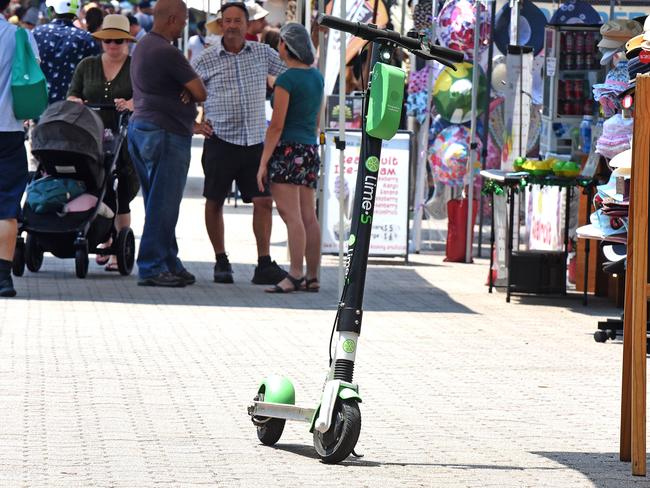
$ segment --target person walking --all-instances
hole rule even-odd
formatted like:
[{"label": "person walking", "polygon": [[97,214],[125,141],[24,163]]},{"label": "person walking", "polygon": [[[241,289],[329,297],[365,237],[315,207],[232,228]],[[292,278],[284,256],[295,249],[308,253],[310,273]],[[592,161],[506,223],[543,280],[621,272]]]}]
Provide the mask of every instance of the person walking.
[{"label": "person walking", "polygon": [[[260,191],[265,187],[267,176],[271,183],[271,193],[281,217],[287,226],[290,261],[289,273],[283,280],[265,291],[272,293],[287,293],[301,289],[312,292],[319,291],[318,272],[320,257],[320,228],[315,211],[315,190],[317,185],[320,162],[316,137],[319,117],[323,96],[324,81],[319,71],[311,66],[314,61],[314,49],[307,31],[300,23],[287,23],[280,30],[279,55],[289,69],[276,78],[273,100],[273,115],[267,131],[257,177],[257,181]],[[303,257],[306,262],[306,274],[303,279]]]},{"label": "person walking", "polygon": [[47,0],[46,4],[49,10],[54,16],[53,20],[47,24],[38,26],[32,31],[37,43],[41,59],[41,67],[48,83],[49,103],[53,103],[65,99],[75,68],[82,59],[86,57],[100,54],[100,47],[89,33],[74,26],[73,23],[78,13],[79,3],[66,0]]},{"label": "person walking", "polygon": [[[14,297],[16,293],[11,274],[17,235],[17,219],[20,213],[20,203],[28,178],[28,166],[25,145],[25,134],[22,120],[17,120],[14,115],[11,85],[12,66],[16,49],[16,26],[9,23],[5,17],[0,14],[0,80],[0,175],[0,244],[0,297]],[[30,34],[29,37],[34,53],[38,58],[38,47]],[[0,0],[0,13],[9,6],[9,0]]]},{"label": "person walking", "polygon": [[[117,111],[133,110],[132,90],[130,74],[131,59],[128,44],[136,40],[130,33],[129,20],[125,15],[109,14],[104,19],[100,30],[93,33],[93,37],[102,42],[103,54],[86,58],[80,62],[76,69],[68,91],[68,100],[80,103],[109,104],[114,103]],[[109,189],[109,206],[116,210],[115,226],[117,231],[131,225],[130,203],[137,195],[139,188],[138,178],[128,153],[128,145],[124,144],[116,165],[118,185],[116,195],[112,188]],[[106,130],[118,131],[118,117],[115,111],[100,110],[99,114]],[[116,256],[97,255],[97,264],[106,265],[106,271],[119,271]],[[110,242],[103,244],[108,247]]]},{"label": "person walking", "polygon": [[191,143],[196,114],[196,102],[203,102],[206,98],[206,91],[203,83],[180,51],[170,43],[180,37],[186,24],[187,6],[182,0],[158,0],[154,9],[154,24],[152,30],[140,42],[132,58],[130,71],[133,90],[134,114],[130,121],[128,133],[129,151],[139,177],[145,203],[145,220],[137,260],[139,278],[138,285],[143,286],[181,287],[195,283],[195,277],[187,271],[178,257],[178,247],[175,234],[175,229],[191,156]]},{"label": "person walking", "polygon": [[262,153],[265,129],[265,100],[267,75],[277,76],[286,69],[276,52],[266,44],[245,41],[249,11],[243,2],[224,3],[221,9],[223,32],[222,41],[208,49],[192,64],[201,78],[207,85],[208,96],[205,106],[206,121],[202,125],[202,129],[208,136],[204,143],[202,161],[205,178],[203,195],[206,199],[205,212],[206,228],[215,253],[214,281],[220,283],[233,283],[233,271],[225,250],[223,204],[235,180],[245,202],[253,204],[253,231],[257,242],[258,262],[252,281],[256,284],[275,284],[281,281],[286,274],[270,257],[270,242],[272,223],[272,200],[268,189],[259,190],[256,179],[259,162]]}]

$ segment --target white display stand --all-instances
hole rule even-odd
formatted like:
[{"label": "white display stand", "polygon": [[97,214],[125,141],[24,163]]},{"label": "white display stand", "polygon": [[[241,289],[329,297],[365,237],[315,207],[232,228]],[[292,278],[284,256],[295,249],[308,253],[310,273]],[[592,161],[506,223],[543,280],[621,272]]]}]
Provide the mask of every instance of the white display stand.
[{"label": "white display stand", "polygon": [[[412,132],[400,130],[392,140],[383,142],[377,190],[369,257],[403,257],[408,260],[409,215],[408,198],[410,191],[409,170],[414,140]],[[337,254],[339,249],[339,222],[340,200],[343,204],[344,232],[343,240],[347,241],[350,230],[361,138],[361,131],[348,130],[345,135],[346,145],[345,154],[344,198],[339,199],[339,155],[333,140],[339,131],[326,131],[325,156],[323,162],[323,218],[321,223],[322,235],[322,245],[321,249],[323,254]]]}]

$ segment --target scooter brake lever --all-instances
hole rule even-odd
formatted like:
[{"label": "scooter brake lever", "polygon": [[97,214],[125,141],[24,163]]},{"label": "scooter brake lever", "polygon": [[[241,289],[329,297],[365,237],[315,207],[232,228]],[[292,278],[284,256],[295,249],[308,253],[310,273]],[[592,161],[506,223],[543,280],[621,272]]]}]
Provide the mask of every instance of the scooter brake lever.
[{"label": "scooter brake lever", "polygon": [[433,55],[429,52],[425,50],[412,50],[411,52],[417,56],[427,60],[434,60],[444,65],[449,67],[455,71],[457,70],[456,66],[450,61],[444,58],[437,56]]}]

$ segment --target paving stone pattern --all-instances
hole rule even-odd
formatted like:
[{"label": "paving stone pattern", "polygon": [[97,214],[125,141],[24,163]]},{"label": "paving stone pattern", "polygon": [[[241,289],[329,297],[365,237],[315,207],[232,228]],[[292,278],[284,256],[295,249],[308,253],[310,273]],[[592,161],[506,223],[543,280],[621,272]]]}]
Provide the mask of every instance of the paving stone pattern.
[{"label": "paving stone pattern", "polygon": [[[211,282],[213,257],[203,224],[203,201],[195,190],[201,177],[191,177],[178,228],[181,256],[199,281],[186,289],[138,288],[135,278],[106,273],[92,261],[88,278],[76,279],[72,261],[46,256],[42,270],[16,279],[18,298],[0,301],[0,487],[255,487],[605,487],[650,486],[648,479],[632,477],[629,464],[618,462],[621,343],[596,344],[592,337],[597,319],[621,313],[596,299],[585,309],[578,299],[515,298],[507,305],[501,293],[486,293],[487,261],[479,260],[473,265],[444,263],[441,255],[415,255],[409,265],[385,261],[369,266],[363,329],[355,374],[362,396],[362,431],[357,450],[365,456],[332,467],[317,460],[306,424],[289,424],[275,449],[260,445],[245,410],[265,374],[288,374],[296,386],[298,403],[313,407],[319,396],[327,366],[327,346],[337,298],[337,260],[325,257],[322,293],[272,296],[250,283],[255,257],[250,206],[226,207],[227,246],[235,269],[235,285],[218,285]],[[273,233],[273,257],[286,266],[285,228],[276,216]],[[136,235],[142,227],[142,204],[139,198],[133,204]]]}]

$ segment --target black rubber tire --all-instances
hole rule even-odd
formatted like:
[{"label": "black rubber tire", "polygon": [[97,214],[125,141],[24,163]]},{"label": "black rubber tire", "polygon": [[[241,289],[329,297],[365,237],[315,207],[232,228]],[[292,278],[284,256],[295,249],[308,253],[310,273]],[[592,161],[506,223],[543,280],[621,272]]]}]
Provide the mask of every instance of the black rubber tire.
[{"label": "black rubber tire", "polygon": [[133,269],[135,258],[135,241],[133,232],[131,228],[127,227],[120,230],[117,236],[115,245],[118,268],[121,275],[126,276],[130,275]]},{"label": "black rubber tire", "polygon": [[88,271],[89,259],[87,250],[82,248],[77,248],[75,252],[75,273],[78,278],[82,279],[86,277]]},{"label": "black rubber tire", "polygon": [[258,438],[264,445],[271,446],[275,445],[281,437],[286,421],[285,419],[281,419],[271,418],[262,425],[257,425],[257,434]]},{"label": "black rubber tire", "polygon": [[337,402],[333,423],[329,431],[323,434],[314,429],[313,436],[314,446],[316,451],[323,463],[329,464],[333,464],[341,462],[351,454],[355,447],[359,437],[361,428],[361,415],[357,401],[353,400],[341,400]]},{"label": "black rubber tire", "polygon": [[25,268],[25,244],[23,238],[18,238],[17,240],[12,263],[12,271],[13,275],[18,277],[23,276]]},{"label": "black rubber tire", "polygon": [[43,250],[39,247],[38,241],[36,237],[30,234],[28,234],[26,238],[25,245],[25,263],[28,269],[32,272],[38,272],[42,266],[43,260]]},{"label": "black rubber tire", "polygon": [[617,331],[614,329],[607,329],[606,332],[608,336],[609,339],[614,340],[617,338]]},{"label": "black rubber tire", "polygon": [[595,331],[594,336],[594,340],[599,343],[603,343],[607,341],[608,336],[606,332],[603,330],[598,329],[600,330]]}]

